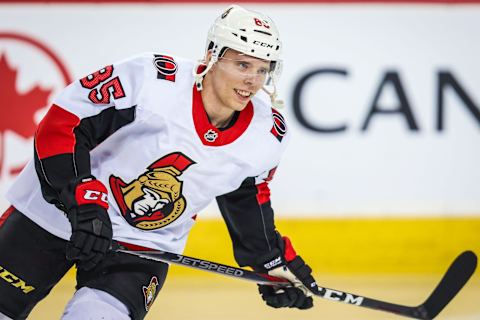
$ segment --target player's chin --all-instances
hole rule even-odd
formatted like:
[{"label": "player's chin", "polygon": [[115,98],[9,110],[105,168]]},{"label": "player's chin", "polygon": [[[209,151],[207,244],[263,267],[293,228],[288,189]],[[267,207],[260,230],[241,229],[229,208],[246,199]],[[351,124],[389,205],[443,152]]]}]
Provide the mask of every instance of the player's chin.
[{"label": "player's chin", "polygon": [[233,103],[231,104],[235,110],[236,111],[241,111],[246,108],[246,107],[251,100],[250,96],[248,99],[234,99]]},{"label": "player's chin", "polygon": [[241,111],[245,109],[248,104],[248,103],[251,100],[246,101],[248,102],[237,102],[236,103],[232,105],[234,110],[237,111]]}]

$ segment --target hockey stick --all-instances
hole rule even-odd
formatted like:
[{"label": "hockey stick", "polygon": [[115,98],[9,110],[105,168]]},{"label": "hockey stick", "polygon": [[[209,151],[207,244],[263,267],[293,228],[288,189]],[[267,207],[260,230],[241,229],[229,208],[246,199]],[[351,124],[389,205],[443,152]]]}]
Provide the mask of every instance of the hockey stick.
[{"label": "hockey stick", "polygon": [[[475,271],[477,263],[477,256],[471,251],[465,251],[456,258],[447,271],[437,286],[426,300],[425,302],[417,306],[406,306],[387,302],[328,288],[315,286],[309,289],[313,294],[322,298],[341,302],[362,307],[388,312],[415,319],[430,320],[434,319],[456,295],[466,283]],[[284,279],[273,277],[268,275],[205,260],[162,251],[140,251],[118,250],[116,251],[134,255],[147,259],[180,265],[254,282],[265,285],[287,286],[291,284]]]}]

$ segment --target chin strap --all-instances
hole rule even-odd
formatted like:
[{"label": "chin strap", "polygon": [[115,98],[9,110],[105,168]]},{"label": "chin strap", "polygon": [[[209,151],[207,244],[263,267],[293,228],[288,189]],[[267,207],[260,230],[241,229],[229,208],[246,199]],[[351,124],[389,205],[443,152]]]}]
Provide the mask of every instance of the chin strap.
[{"label": "chin strap", "polygon": [[261,88],[263,89],[262,90],[268,94],[270,96],[271,102],[274,108],[281,109],[284,107],[284,101],[277,98],[276,83],[275,78],[271,72],[270,77],[270,78],[272,82],[273,90],[271,91],[267,90],[265,86]]},{"label": "chin strap", "polygon": [[[204,60],[199,60],[195,65],[192,71],[195,80],[195,84],[198,91],[201,91],[203,88],[203,84],[202,86],[203,79],[207,72],[211,69],[213,65],[218,59],[216,55],[212,55],[212,56],[208,64],[206,64]],[[206,67],[202,72],[198,73],[197,72],[198,68],[203,65],[206,65]]]}]

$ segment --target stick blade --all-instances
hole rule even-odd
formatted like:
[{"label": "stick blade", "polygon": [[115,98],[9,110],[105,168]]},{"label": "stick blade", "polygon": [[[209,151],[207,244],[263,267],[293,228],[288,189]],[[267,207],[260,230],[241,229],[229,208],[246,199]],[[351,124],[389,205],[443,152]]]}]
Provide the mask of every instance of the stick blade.
[{"label": "stick blade", "polygon": [[477,265],[477,256],[471,251],[465,251],[457,257],[451,265],[442,279],[432,293],[423,304],[419,307],[426,316],[425,319],[433,319],[441,312],[463,287],[474,273]]}]

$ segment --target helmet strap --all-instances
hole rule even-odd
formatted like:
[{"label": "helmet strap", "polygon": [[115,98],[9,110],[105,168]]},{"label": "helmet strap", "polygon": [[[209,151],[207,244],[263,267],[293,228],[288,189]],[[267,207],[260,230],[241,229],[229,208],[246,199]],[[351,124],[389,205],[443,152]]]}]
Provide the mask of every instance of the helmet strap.
[{"label": "helmet strap", "polygon": [[280,109],[284,107],[284,103],[283,100],[277,99],[277,94],[275,77],[274,77],[272,73],[270,76],[272,82],[273,90],[274,91],[268,91],[265,86],[263,87],[262,88],[263,91],[267,93],[270,97],[272,105],[276,108]]},{"label": "helmet strap", "polygon": [[211,58],[206,67],[202,72],[198,73],[197,72],[199,66],[204,65],[205,65],[205,61],[203,60],[199,60],[197,64],[194,67],[193,71],[193,75],[195,80],[195,84],[198,91],[199,91],[203,90],[203,86],[202,84],[204,76],[206,75],[208,71],[212,68],[213,64],[217,61],[217,56],[212,54]]}]

